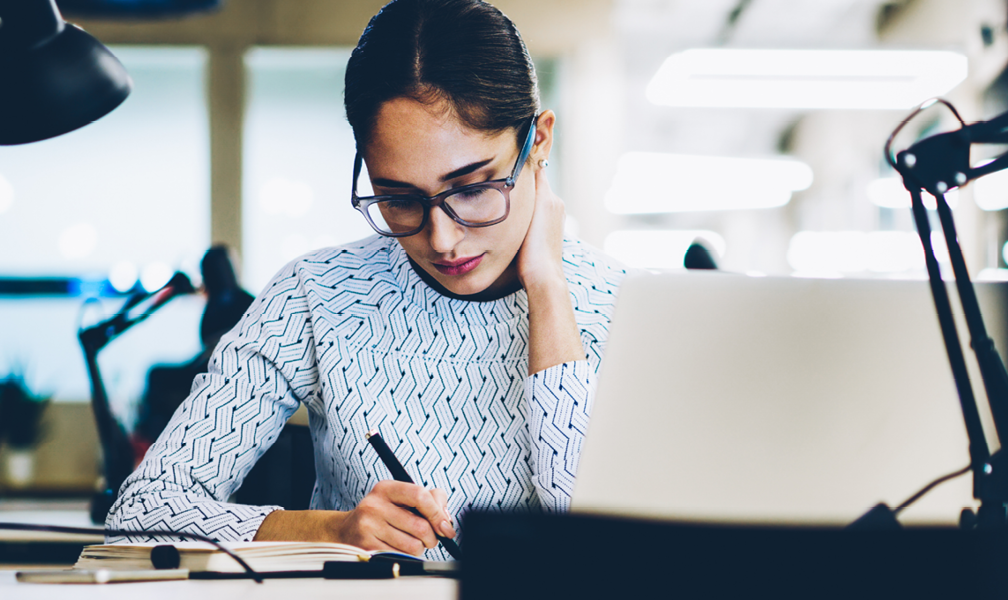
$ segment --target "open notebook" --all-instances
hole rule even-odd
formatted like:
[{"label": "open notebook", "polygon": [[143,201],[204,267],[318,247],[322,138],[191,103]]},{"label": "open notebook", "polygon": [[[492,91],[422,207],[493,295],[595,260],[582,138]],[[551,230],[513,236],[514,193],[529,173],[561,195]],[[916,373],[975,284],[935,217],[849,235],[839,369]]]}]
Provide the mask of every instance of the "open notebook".
[{"label": "open notebook", "polygon": [[[245,571],[234,559],[210,544],[202,542],[176,542],[172,543],[113,544],[85,546],[74,569],[136,570],[178,568],[194,572],[239,573]],[[406,562],[420,562],[419,557],[393,552],[372,552],[350,545],[334,543],[281,542],[222,542],[224,546],[245,560],[254,571],[261,572],[301,571],[321,571],[326,561],[366,561],[379,556]],[[154,551],[158,547],[176,549],[178,553]]]}]

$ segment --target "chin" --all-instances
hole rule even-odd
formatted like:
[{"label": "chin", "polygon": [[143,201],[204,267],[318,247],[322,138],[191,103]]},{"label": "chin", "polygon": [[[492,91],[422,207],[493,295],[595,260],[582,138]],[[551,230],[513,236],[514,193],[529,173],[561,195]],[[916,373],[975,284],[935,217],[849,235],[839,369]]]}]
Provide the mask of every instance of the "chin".
[{"label": "chin", "polygon": [[478,294],[489,288],[489,284],[484,285],[476,281],[468,282],[456,280],[452,282],[439,281],[443,286],[452,293],[459,296],[468,296]]}]

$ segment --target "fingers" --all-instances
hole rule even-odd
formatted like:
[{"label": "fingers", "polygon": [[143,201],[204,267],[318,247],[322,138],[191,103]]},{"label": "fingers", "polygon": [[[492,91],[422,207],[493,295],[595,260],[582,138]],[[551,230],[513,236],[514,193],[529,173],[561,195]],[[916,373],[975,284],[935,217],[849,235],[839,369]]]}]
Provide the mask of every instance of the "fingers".
[{"label": "fingers", "polygon": [[438,543],[436,535],[430,523],[425,519],[402,507],[395,506],[387,515],[387,521],[390,526],[380,537],[389,543],[401,547],[405,551],[414,554],[421,552],[426,548],[434,548]]},{"label": "fingers", "polygon": [[390,526],[383,530],[381,538],[401,551],[416,555],[421,554],[425,549],[435,547],[438,543],[435,535],[429,524],[423,519],[405,510],[400,508],[397,513],[393,513],[389,521]]},{"label": "fingers", "polygon": [[[415,555],[421,554],[426,549],[437,542],[425,520],[410,513],[403,508],[387,504],[380,506],[363,502],[354,510],[353,531],[340,541],[353,544],[367,550],[390,550]],[[396,527],[411,527],[417,530],[416,535],[411,534]],[[400,522],[395,513],[403,513],[407,519]],[[426,537],[422,534],[426,529]]]},{"label": "fingers", "polygon": [[[441,506],[446,515],[448,514],[447,507],[447,493],[443,490],[436,488],[430,490],[430,492],[433,496],[438,505]],[[450,521],[450,515],[448,515],[449,519]]]},{"label": "fingers", "polygon": [[443,490],[435,488],[430,490],[430,491],[438,505],[442,507],[442,510],[446,518],[446,522],[450,526],[446,529],[451,531],[451,534],[445,533],[445,529],[439,529],[440,534],[447,537],[454,537],[454,531],[452,526],[453,522],[453,519],[447,508],[448,498],[447,493]]},{"label": "fingers", "polygon": [[455,532],[451,525],[451,520],[445,509],[446,499],[442,502],[436,500],[431,490],[412,484],[390,481],[384,481],[377,483],[373,491],[382,494],[394,504],[405,507],[415,508],[429,523],[431,528],[439,535],[447,537],[455,537]]}]

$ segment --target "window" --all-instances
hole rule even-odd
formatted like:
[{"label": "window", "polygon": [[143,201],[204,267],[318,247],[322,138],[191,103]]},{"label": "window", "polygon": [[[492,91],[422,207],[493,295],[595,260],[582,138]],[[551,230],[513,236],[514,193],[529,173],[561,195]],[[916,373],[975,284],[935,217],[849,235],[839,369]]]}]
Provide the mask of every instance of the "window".
[{"label": "window", "polygon": [[366,222],[349,204],[355,147],[352,131],[345,118],[342,97],[344,71],[351,49],[287,49],[256,48],[246,55],[247,90],[243,145],[243,282],[251,293],[258,293],[281,267],[291,260],[314,249],[353,241],[374,234]]},{"label": "window", "polygon": [[[103,282],[115,271],[117,284],[127,289],[131,280],[142,279],[147,286],[160,287],[176,268],[198,273],[198,261],[209,245],[209,142],[205,87],[206,52],[192,47],[157,48],[132,46],[111,48],[134,79],[134,91],[122,106],[92,125],[58,138],[24,146],[0,147],[0,277],[67,277]],[[86,294],[72,293],[58,296],[0,296],[0,376],[21,371],[32,391],[62,400],[86,401],[91,395],[82,354],[75,335]],[[198,298],[178,300],[110,345],[100,359],[111,400],[129,422],[129,406],[142,394],[147,368],[155,362],[186,360],[199,351],[198,324],[202,308]],[[112,315],[121,300],[104,298],[102,313]],[[81,286],[94,292],[102,286]]]}]

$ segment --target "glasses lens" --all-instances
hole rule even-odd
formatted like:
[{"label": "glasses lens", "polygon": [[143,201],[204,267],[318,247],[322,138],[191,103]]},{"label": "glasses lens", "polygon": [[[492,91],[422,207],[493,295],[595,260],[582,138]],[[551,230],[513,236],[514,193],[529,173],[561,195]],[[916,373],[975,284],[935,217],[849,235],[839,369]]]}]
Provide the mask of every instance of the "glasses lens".
[{"label": "glasses lens", "polygon": [[423,221],[424,207],[418,200],[407,198],[401,199],[385,200],[371,204],[368,208],[368,216],[377,228],[384,233],[400,234],[418,229]]},{"label": "glasses lens", "polygon": [[444,201],[461,220],[474,224],[487,223],[499,220],[507,215],[507,201],[501,190],[491,187],[464,190],[458,193],[447,196]]}]

